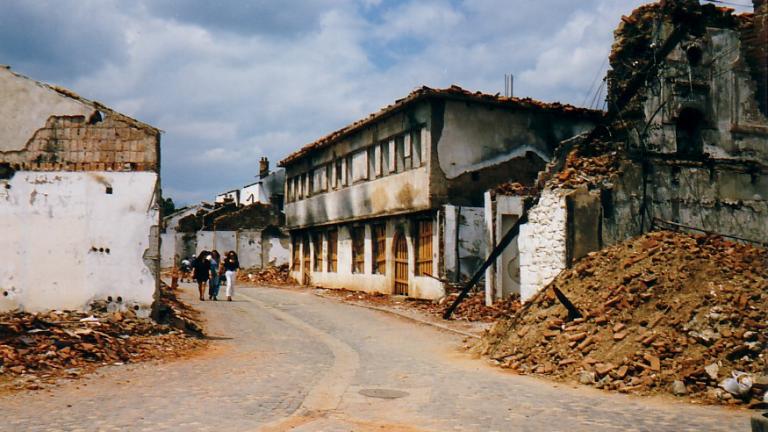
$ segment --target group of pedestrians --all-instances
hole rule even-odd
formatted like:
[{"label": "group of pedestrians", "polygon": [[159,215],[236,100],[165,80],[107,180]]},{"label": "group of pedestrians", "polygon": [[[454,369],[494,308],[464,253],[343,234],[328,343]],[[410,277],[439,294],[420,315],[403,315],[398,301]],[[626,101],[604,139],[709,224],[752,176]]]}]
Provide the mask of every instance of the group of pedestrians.
[{"label": "group of pedestrians", "polygon": [[199,297],[200,301],[204,301],[205,287],[208,284],[208,300],[216,301],[218,298],[222,276],[225,280],[225,294],[228,301],[232,301],[236,279],[237,271],[240,267],[238,257],[235,251],[231,251],[227,252],[223,260],[218,251],[214,250],[209,252],[204,250],[198,256],[191,265],[193,272],[193,276],[198,285]]}]

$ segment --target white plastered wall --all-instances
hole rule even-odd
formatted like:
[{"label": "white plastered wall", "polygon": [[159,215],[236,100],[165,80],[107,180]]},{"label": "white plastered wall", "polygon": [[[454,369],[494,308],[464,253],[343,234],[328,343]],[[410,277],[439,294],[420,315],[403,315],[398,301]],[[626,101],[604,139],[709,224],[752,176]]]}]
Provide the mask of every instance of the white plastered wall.
[{"label": "white plastered wall", "polygon": [[539,203],[528,212],[528,223],[521,225],[518,241],[520,260],[520,293],[522,301],[526,301],[552,281],[566,266],[567,221],[566,196],[568,192],[555,190],[546,190],[542,192]]},{"label": "white plastered wall", "polygon": [[[53,309],[84,309],[91,300],[121,297],[124,303],[147,307],[151,305],[156,286],[154,276],[143,260],[143,253],[149,249],[151,227],[158,225],[158,209],[153,204],[159,175],[151,172],[40,172],[18,171],[11,179],[0,182],[0,262],[4,263],[0,268],[0,310],[21,309],[27,311],[39,311]],[[107,185],[113,189],[111,194],[106,193]]]}]

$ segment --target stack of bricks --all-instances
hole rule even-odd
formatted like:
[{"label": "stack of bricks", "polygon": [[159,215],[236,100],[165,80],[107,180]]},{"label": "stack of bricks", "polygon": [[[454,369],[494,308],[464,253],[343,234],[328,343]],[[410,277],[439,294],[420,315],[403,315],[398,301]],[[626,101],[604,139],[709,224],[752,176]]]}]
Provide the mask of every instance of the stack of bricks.
[{"label": "stack of bricks", "polygon": [[47,171],[158,171],[159,131],[113,112],[109,112],[106,119],[101,120],[101,113],[95,112],[95,121],[89,121],[83,116],[53,116],[48,119],[44,128],[37,130],[27,144],[25,150],[0,154],[0,161],[12,165],[16,170]]}]

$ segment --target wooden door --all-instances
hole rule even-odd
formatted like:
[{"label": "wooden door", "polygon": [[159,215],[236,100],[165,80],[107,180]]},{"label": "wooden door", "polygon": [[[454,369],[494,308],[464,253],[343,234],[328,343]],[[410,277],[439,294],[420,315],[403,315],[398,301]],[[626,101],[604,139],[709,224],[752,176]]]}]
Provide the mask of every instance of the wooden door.
[{"label": "wooden door", "polygon": [[303,239],[303,268],[302,283],[305,285],[309,285],[310,281],[310,247],[309,236],[305,235]]},{"label": "wooden door", "polygon": [[398,232],[395,237],[393,244],[395,261],[394,294],[397,295],[408,295],[408,287],[409,281],[408,272],[408,251],[406,239],[402,232]]}]

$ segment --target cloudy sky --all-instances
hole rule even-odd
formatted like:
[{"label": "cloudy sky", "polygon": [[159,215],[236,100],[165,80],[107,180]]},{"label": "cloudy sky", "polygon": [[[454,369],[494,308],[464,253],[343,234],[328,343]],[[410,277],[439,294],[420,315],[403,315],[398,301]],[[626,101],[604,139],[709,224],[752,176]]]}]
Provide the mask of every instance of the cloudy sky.
[{"label": "cloudy sky", "polygon": [[[504,73],[515,74],[515,95],[589,106],[605,69],[613,31],[622,16],[644,2],[639,0],[373,0],[0,0],[0,63],[35,79],[62,85],[163,130],[162,169],[164,195],[181,204],[213,199],[216,193],[253,182],[261,155],[274,163],[305,144],[381,108],[422,85],[444,88],[453,84],[490,93],[504,92]],[[749,0],[733,1],[750,5]]]}]

